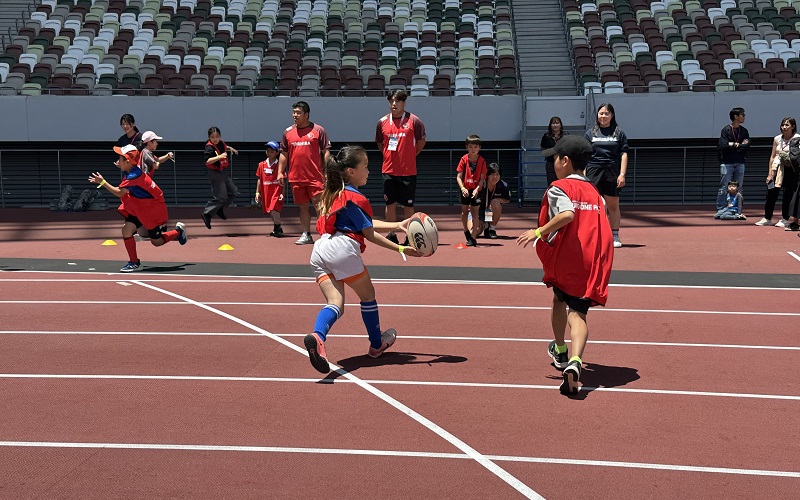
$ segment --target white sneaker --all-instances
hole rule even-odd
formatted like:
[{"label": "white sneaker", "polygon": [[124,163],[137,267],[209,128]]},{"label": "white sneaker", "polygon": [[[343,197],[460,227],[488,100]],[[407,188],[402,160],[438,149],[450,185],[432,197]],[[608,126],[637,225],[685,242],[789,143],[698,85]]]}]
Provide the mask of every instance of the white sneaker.
[{"label": "white sneaker", "polygon": [[785,219],[781,218],[775,225],[775,227],[780,227],[785,228],[789,223],[789,221]]},{"label": "white sneaker", "polygon": [[614,235],[613,238],[614,239],[613,243],[613,247],[616,248],[621,248],[622,246],[622,244],[619,236],[618,235]]},{"label": "white sneaker", "polygon": [[311,233],[305,232],[304,232],[298,240],[296,240],[295,244],[298,245],[313,244],[313,239],[310,234]]},{"label": "white sneaker", "polygon": [[771,220],[772,219],[763,218],[756,222],[755,225],[760,226],[772,225]]}]

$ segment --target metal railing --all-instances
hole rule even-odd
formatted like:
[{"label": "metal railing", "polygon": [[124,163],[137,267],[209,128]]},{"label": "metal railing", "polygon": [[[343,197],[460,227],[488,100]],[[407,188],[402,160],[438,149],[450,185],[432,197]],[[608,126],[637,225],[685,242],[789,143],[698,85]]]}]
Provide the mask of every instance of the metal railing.
[{"label": "metal railing", "polygon": [[[115,173],[118,169],[112,163],[118,158],[110,149],[0,149],[0,208],[17,207],[45,207],[58,198],[65,186],[70,185],[78,192],[91,186],[86,179],[91,172],[99,171],[113,183],[120,178]],[[175,152],[175,162],[164,162],[153,178],[164,192],[168,204],[189,206],[205,204],[211,195],[202,149],[188,149],[179,147],[175,149],[164,148],[158,153]],[[462,148],[429,149],[423,151],[417,158],[418,175],[417,203],[421,205],[456,205],[460,203],[460,194],[455,177],[458,160],[467,152]],[[249,147],[239,147],[239,156],[233,156],[231,162],[232,176],[241,194],[236,201],[239,205],[250,204],[254,197],[256,184],[255,173],[258,163],[265,159],[265,151]],[[380,171],[383,157],[374,145],[367,149],[371,173],[369,181],[361,190],[375,205],[383,205],[383,192]],[[488,163],[495,162],[505,168],[505,178],[512,190],[516,190],[517,148],[492,149],[486,146],[481,154]],[[291,205],[291,196],[286,196],[287,204]],[[112,200],[107,193],[102,193],[106,199]]]},{"label": "metal railing", "polygon": [[[620,202],[631,205],[642,204],[688,205],[711,204],[715,202],[720,179],[720,165],[716,146],[641,146],[629,148],[626,185],[621,192]],[[539,148],[521,148],[520,153],[519,184],[519,205],[540,203],[546,187],[545,160]],[[765,180],[771,145],[752,145],[748,154],[742,191],[747,204],[763,204],[766,196]]]}]

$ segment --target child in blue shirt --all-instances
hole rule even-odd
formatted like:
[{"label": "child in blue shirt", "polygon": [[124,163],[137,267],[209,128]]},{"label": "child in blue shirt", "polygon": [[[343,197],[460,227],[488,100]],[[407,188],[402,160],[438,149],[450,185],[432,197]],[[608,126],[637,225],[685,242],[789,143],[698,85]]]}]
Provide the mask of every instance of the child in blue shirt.
[{"label": "child in blue shirt", "polygon": [[727,192],[725,200],[725,206],[717,211],[714,217],[721,220],[732,220],[747,219],[742,212],[743,198],[741,194],[738,190],[739,185],[737,181],[730,181],[727,186]]}]

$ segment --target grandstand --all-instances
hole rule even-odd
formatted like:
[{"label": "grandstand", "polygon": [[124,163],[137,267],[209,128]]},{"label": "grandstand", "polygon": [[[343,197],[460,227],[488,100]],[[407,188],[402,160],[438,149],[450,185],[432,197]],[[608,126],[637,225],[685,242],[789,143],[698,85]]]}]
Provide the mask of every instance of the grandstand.
[{"label": "grandstand", "polygon": [[[522,201],[538,201],[544,186],[538,142],[550,116],[560,115],[569,131],[580,132],[593,122],[597,104],[612,101],[635,150],[630,171],[637,176],[622,196],[625,203],[706,203],[713,199],[718,167],[713,145],[733,105],[759,111],[748,115],[747,126],[753,137],[772,137],[800,80],[798,16],[787,0],[667,0],[124,0],[11,0],[0,2],[0,98],[4,118],[0,123],[0,206],[41,205],[69,179],[81,179],[83,165],[106,161],[105,148],[118,134],[117,119],[124,113],[135,113],[142,129],[157,129],[187,166],[195,161],[208,125],[221,126],[227,139],[246,153],[239,161],[241,176],[248,180],[265,138],[278,138],[290,119],[289,104],[300,98],[312,104],[312,119],[325,126],[336,146],[350,141],[371,145],[376,121],[386,110],[385,91],[403,87],[410,92],[409,108],[425,121],[429,144],[419,157],[423,203],[458,203],[451,185],[453,160],[463,154],[463,137],[476,132],[487,142],[484,152],[502,165]],[[174,177],[175,203],[192,204],[204,199],[206,186],[193,171],[178,170]],[[751,160],[758,164],[769,152],[756,141]],[[761,172],[748,168],[753,183]],[[749,201],[764,195],[746,192]]]}]

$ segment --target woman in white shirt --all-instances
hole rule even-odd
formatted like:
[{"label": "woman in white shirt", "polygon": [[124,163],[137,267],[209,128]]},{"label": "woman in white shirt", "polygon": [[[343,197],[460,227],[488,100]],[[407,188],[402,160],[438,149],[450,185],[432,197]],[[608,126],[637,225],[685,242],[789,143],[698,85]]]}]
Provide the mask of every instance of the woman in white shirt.
[{"label": "woman in white shirt", "polygon": [[791,200],[798,183],[798,174],[794,170],[788,158],[790,140],[797,135],[796,121],[792,116],[781,119],[780,129],[782,133],[774,137],[766,181],[768,191],[764,211],[764,217],[754,224],[761,226],[772,225],[772,218],[775,206],[781,190],[783,190],[782,211],[781,219],[774,225],[778,227],[788,227],[793,218],[796,222],[797,212],[789,214]]}]

